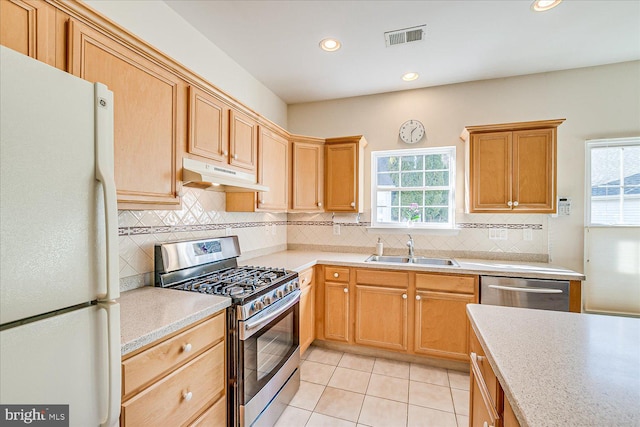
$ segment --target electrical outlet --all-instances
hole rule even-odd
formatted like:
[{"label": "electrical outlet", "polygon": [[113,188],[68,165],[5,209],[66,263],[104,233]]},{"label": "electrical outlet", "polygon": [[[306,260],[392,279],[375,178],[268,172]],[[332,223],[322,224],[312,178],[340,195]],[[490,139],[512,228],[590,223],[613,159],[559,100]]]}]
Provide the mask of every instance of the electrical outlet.
[{"label": "electrical outlet", "polygon": [[231,236],[232,234],[232,228],[228,227],[226,227],[225,230],[225,236]]},{"label": "electrical outlet", "polygon": [[333,227],[333,235],[340,235],[340,225],[338,224],[334,224]]},{"label": "electrical outlet", "polygon": [[489,239],[492,240],[507,240],[508,238],[508,234],[507,229],[496,229],[492,228],[490,229],[489,230]]},{"label": "electrical outlet", "polygon": [[527,228],[523,230],[523,239],[526,241],[531,241],[533,238],[532,230],[531,228]]},{"label": "electrical outlet", "polygon": [[508,230],[506,229],[499,229],[499,235],[498,239],[501,240],[507,240],[508,238]]}]

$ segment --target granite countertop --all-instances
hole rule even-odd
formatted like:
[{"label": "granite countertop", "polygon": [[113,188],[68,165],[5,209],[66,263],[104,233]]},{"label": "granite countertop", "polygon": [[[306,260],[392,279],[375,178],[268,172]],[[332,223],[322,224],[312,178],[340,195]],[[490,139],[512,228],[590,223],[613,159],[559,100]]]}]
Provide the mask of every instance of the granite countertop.
[{"label": "granite countertop", "polygon": [[469,318],[490,363],[508,398],[519,421],[522,426],[583,426],[590,425],[613,426],[640,426],[640,319],[622,317],[538,310],[473,304],[466,306]]},{"label": "granite countertop", "polygon": [[121,293],[118,301],[120,305],[121,329],[121,355],[125,355],[208,316],[226,308],[231,305],[231,299],[227,297],[172,290],[148,286]]},{"label": "granite countertop", "polygon": [[507,261],[498,261],[463,259],[455,259],[460,266],[435,266],[411,264],[364,262],[371,254],[304,251],[289,250],[244,260],[240,264],[247,265],[260,265],[284,268],[300,272],[317,264],[324,264],[385,269],[412,270],[419,270],[427,272],[435,272],[502,276],[559,280],[576,280],[581,281],[585,279],[584,275],[571,270],[545,263],[530,263]]}]

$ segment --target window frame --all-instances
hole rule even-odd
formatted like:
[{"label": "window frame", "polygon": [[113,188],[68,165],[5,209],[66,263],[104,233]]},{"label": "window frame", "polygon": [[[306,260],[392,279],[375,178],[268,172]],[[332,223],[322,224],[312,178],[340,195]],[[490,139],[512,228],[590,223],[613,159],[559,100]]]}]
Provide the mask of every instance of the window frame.
[{"label": "window frame", "polygon": [[591,218],[592,210],[592,198],[591,173],[592,172],[591,155],[593,148],[612,147],[619,147],[640,146],[640,137],[629,137],[625,138],[613,138],[586,140],[585,149],[585,206],[584,221],[585,227],[638,227],[640,224],[627,224],[593,223]]},{"label": "window frame", "polygon": [[[406,230],[455,230],[455,215],[456,209],[455,204],[456,174],[456,146],[443,146],[441,147],[426,147],[406,149],[371,151],[371,227],[376,228]],[[378,158],[393,156],[397,157],[421,155],[433,155],[436,154],[449,154],[449,182],[448,189],[449,193],[448,202],[448,217],[449,221],[445,223],[426,223],[422,222],[409,224],[408,222],[384,222],[378,221],[377,208],[377,193],[379,189],[377,184],[378,170]],[[423,191],[429,187],[418,187]]]}]

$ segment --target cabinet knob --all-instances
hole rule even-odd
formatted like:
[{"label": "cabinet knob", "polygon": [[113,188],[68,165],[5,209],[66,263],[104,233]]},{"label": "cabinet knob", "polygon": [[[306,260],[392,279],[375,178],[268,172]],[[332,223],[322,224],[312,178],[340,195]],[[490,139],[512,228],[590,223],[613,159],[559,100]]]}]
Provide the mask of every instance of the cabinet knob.
[{"label": "cabinet knob", "polygon": [[415,299],[417,300],[421,300],[421,296],[420,295],[416,295]]},{"label": "cabinet knob", "polygon": [[302,280],[302,284],[305,284],[306,280],[306,278],[303,278]]},{"label": "cabinet knob", "polygon": [[187,343],[182,346],[182,351],[186,353],[190,352],[192,349],[192,345],[189,343]]},{"label": "cabinet knob", "polygon": [[483,427],[489,427],[488,423],[489,422],[485,421],[484,420]]},{"label": "cabinet knob", "polygon": [[513,204],[514,206],[518,206],[519,202],[517,201],[516,200]]},{"label": "cabinet knob", "polygon": [[191,400],[193,396],[192,392],[188,391],[190,392],[184,392],[182,396],[185,401],[189,401]]},{"label": "cabinet knob", "polygon": [[320,202],[318,202],[317,205],[318,207],[322,207],[322,203]]},{"label": "cabinet knob", "polygon": [[355,207],[355,202],[351,202],[350,205],[351,207]]},{"label": "cabinet knob", "polygon": [[334,278],[338,278],[339,277],[339,273],[335,272],[333,275]]},{"label": "cabinet knob", "polygon": [[260,202],[260,204],[264,204],[264,199],[261,199]]},{"label": "cabinet knob", "polygon": [[233,155],[234,160],[237,160],[238,159],[238,155],[236,154]]},{"label": "cabinet knob", "polygon": [[402,294],[402,298],[405,299],[407,299],[407,294]]},{"label": "cabinet knob", "polygon": [[348,293],[348,288],[344,288],[343,291],[344,293]]},{"label": "cabinet knob", "polygon": [[228,151],[224,150],[226,151],[223,151],[222,153],[225,157],[228,156]]},{"label": "cabinet knob", "polygon": [[511,207],[513,204],[513,202],[512,201],[508,201],[507,204],[507,205]]}]

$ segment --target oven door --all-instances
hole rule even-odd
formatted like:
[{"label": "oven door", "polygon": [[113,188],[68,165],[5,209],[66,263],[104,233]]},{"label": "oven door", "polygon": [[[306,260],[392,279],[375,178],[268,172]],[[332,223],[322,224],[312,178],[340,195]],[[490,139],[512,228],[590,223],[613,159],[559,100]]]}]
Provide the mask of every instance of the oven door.
[{"label": "oven door", "polygon": [[296,290],[271,307],[244,321],[240,321],[238,334],[240,339],[239,352],[240,365],[238,370],[240,410],[242,420],[241,425],[251,425],[278,393],[298,367],[299,363],[299,303],[300,291]]}]

